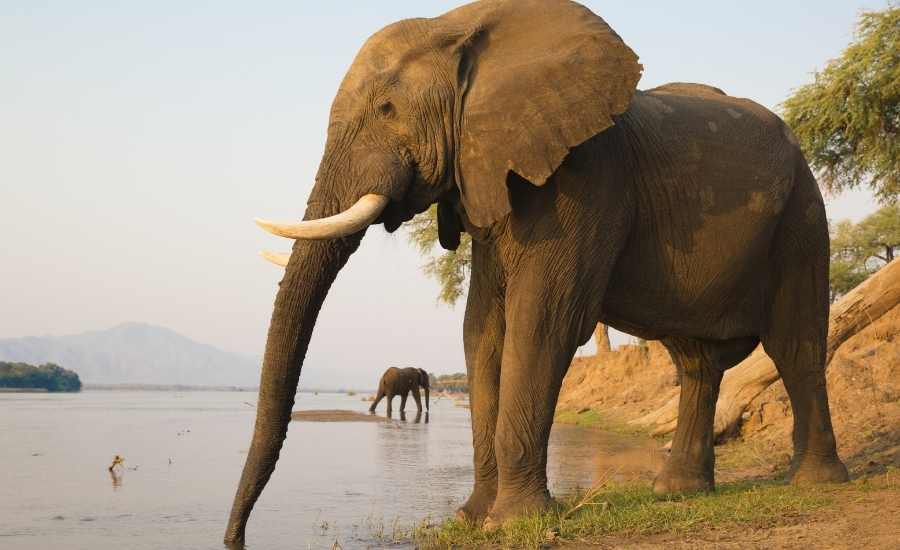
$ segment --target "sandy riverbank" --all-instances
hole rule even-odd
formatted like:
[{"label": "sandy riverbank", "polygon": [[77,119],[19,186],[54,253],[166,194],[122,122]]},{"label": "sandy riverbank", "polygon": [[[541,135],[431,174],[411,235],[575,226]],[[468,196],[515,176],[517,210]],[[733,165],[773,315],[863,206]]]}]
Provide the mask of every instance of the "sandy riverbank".
[{"label": "sandy riverbank", "polygon": [[292,412],[291,417],[293,421],[320,422],[386,422],[391,420],[385,417],[361,412],[346,410],[338,410],[318,410],[296,411]]}]

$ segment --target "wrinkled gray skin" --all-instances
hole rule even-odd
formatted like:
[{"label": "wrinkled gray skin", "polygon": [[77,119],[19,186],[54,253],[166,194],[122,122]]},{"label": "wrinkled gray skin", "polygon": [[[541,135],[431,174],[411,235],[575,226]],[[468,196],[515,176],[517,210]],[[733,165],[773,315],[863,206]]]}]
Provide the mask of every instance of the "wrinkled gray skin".
[{"label": "wrinkled gray skin", "polygon": [[429,410],[430,390],[428,373],[423,369],[389,367],[380,379],[376,397],[369,409],[371,413],[375,412],[377,406],[383,398],[387,398],[387,416],[392,416],[392,399],[397,395],[401,396],[400,413],[405,412],[405,407],[408,396],[411,391],[416,404],[418,412],[422,412],[420,388],[424,388],[426,409]]},{"label": "wrinkled gray skin", "polygon": [[[511,516],[550,505],[546,474],[547,444],[561,382],[577,347],[589,339],[598,320],[646,339],[661,339],[683,372],[679,420],[669,460],[654,483],[657,494],[713,489],[713,420],[721,375],[761,342],[776,364],[790,397],[794,414],[794,454],[790,477],[795,482],[847,480],[847,472],[836,453],[824,377],[829,244],[823,199],[796,142],[782,121],[759,105],[702,85],[676,84],[636,93],[640,67],[632,51],[595,14],[564,0],[489,0],[462,7],[438,18],[406,20],[387,27],[365,42],[334,99],[325,151],[304,219],[315,219],[341,212],[369,192],[392,199],[378,221],[390,230],[437,202],[441,244],[453,249],[462,230],[473,236],[473,263],[464,327],[464,342],[470,389],[475,475],[474,489],[458,515],[493,528]],[[285,436],[301,368],[319,308],[335,278],[364,235],[363,231],[341,239],[296,242],[275,302],[263,365],[256,427],[227,528],[226,542],[242,542],[249,513],[274,469]]]}]

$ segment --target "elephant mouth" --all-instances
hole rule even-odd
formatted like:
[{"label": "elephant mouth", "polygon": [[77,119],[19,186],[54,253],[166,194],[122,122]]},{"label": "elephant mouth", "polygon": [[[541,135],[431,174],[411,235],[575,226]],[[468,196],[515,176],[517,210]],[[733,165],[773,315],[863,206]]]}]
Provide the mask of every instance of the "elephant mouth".
[{"label": "elephant mouth", "polygon": [[388,233],[394,233],[402,224],[411,220],[417,215],[427,211],[433,205],[443,202],[458,203],[459,199],[458,188],[453,181],[445,179],[435,183],[424,180],[421,175],[417,173],[412,182],[408,187],[406,193],[398,200],[390,201],[374,224],[382,223]]},{"label": "elephant mouth", "polygon": [[375,223],[382,223],[388,233],[393,233],[404,223],[410,220],[417,214],[426,210],[429,207],[418,209],[411,206],[405,200],[398,203],[394,202],[389,203]]}]

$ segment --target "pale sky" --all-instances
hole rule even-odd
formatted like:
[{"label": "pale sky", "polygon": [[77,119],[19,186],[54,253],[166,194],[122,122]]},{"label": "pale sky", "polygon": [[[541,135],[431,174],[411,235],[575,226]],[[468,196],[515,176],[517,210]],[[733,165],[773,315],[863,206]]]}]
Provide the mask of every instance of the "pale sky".
[{"label": "pale sky", "polygon": [[[256,255],[263,248],[287,250],[290,245],[255,228],[252,218],[294,219],[302,214],[324,144],[327,115],[336,87],[364,39],[385,25],[401,18],[438,15],[464,2],[437,0],[299,2],[61,1],[2,0],[0,10],[0,337],[74,333],[134,321],[158,324],[223,349],[261,355],[280,270]],[[849,43],[859,9],[884,9],[885,0],[724,1],[706,2],[583,2],[603,17],[639,55],[644,66],[641,89],[672,81],[704,82],[773,108]],[[375,227],[338,278],[322,310],[305,365],[302,385],[369,385],[388,365],[417,366],[440,373],[464,371],[461,337],[463,309],[436,305],[437,284],[419,272],[423,262],[400,230],[392,236]],[[876,207],[867,193],[856,193],[829,202],[829,217],[858,219]]]}]

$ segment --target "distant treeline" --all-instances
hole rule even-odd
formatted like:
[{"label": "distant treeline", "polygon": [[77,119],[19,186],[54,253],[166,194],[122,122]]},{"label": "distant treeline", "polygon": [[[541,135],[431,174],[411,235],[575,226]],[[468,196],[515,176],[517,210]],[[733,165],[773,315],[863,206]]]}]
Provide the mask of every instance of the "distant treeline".
[{"label": "distant treeline", "polygon": [[468,381],[466,373],[454,373],[454,374],[435,376],[431,374],[430,386],[433,391],[443,391],[459,393],[468,393]]},{"label": "distant treeline", "polygon": [[76,392],[81,390],[81,381],[76,373],[51,363],[35,366],[23,363],[0,362],[0,388],[9,388],[26,389],[31,388],[44,389],[50,392]]}]

